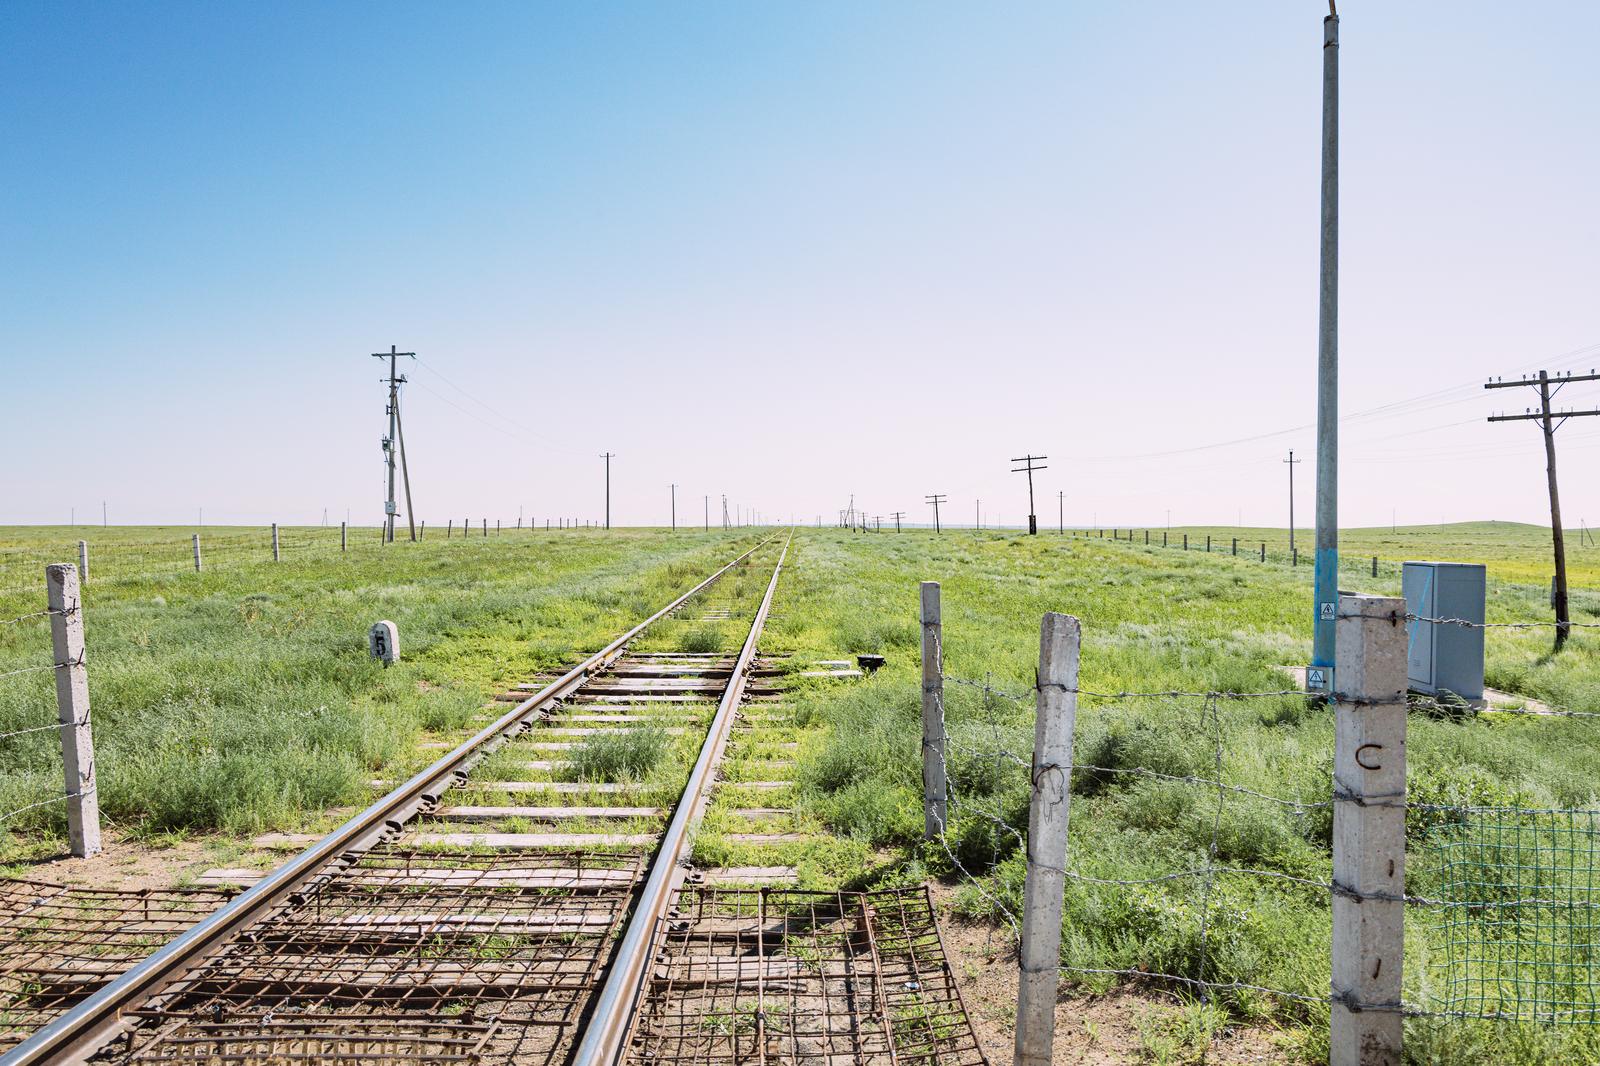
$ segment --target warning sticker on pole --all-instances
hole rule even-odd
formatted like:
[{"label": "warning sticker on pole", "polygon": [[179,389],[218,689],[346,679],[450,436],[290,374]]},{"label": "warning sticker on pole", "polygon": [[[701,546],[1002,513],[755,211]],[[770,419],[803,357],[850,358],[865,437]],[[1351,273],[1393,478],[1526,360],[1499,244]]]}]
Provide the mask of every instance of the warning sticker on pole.
[{"label": "warning sticker on pole", "polygon": [[1331,602],[1325,602],[1320,605],[1320,620],[1335,620],[1336,616],[1335,611],[1335,604]]}]

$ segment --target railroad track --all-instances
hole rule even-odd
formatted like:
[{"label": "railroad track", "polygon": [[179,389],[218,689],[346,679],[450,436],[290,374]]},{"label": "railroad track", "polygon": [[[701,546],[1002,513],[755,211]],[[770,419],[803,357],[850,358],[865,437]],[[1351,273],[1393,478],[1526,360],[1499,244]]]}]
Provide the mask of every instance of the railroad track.
[{"label": "railroad track", "polygon": [[[538,687],[429,766],[129,969],[131,913],[86,927],[66,966],[46,949],[4,965],[52,1003],[73,1006],[0,1059],[2,1066],[68,1062],[359,1063],[613,1063],[674,1061],[983,1062],[944,956],[925,891],[807,892],[791,887],[794,871],[781,865],[696,872],[689,863],[693,834],[709,805],[729,743],[786,728],[772,664],[758,659],[758,644],[789,546],[771,539],[752,549],[567,673]],[[570,772],[576,745],[651,730],[693,763],[675,780],[584,780]],[[668,620],[715,625],[748,616],[749,628],[738,651],[639,651]],[[737,795],[762,794],[767,804],[738,811],[754,820],[783,815],[792,781],[741,781]],[[773,561],[756,606],[749,577],[763,556]],[[753,832],[744,841],[789,840],[790,834]],[[752,694],[766,701],[744,716],[739,705]]]}]

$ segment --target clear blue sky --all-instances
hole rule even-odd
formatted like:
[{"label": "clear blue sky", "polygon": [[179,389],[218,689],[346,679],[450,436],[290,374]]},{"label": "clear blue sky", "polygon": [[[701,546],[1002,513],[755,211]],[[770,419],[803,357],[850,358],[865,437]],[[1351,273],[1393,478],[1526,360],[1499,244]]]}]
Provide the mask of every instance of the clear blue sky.
[{"label": "clear blue sky", "polygon": [[[1284,451],[1310,456],[1313,408],[1321,15],[1313,1],[1126,4],[4,4],[0,19],[9,54],[0,75],[0,523],[94,518],[106,498],[114,521],[321,521],[323,510],[373,523],[380,512],[383,397],[373,353],[394,344],[422,355],[404,400],[419,516],[600,515],[601,451],[613,450],[616,521],[664,522],[670,481],[691,514],[706,492],[778,515],[833,515],[853,494],[870,511],[924,513],[924,493],[948,492],[953,515],[1021,520],[1027,496],[1006,460],[1029,450],[1051,455],[1038,510],[1053,524],[1060,489],[1070,523],[1285,522]],[[1475,388],[1489,374],[1600,365],[1596,283],[1600,4],[1347,3],[1343,4],[1343,397],[1351,414],[1425,396],[1345,426],[1345,524],[1545,516],[1541,450],[1531,426],[1483,424],[1483,414],[1528,400]],[[1561,433],[1567,515],[1600,523],[1600,419],[1572,421]],[[1301,466],[1301,520],[1311,515],[1311,463]],[[1572,387],[1562,399],[1592,407],[1600,389]],[[1290,430],[1226,448],[1188,448]]]}]

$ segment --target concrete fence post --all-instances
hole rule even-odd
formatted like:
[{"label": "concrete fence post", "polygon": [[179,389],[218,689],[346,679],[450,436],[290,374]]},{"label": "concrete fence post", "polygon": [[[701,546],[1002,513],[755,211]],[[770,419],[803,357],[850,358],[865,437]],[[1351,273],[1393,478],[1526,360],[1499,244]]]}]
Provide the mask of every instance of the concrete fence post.
[{"label": "concrete fence post", "polygon": [[194,533],[192,537],[193,558],[195,571],[199,573],[202,569],[202,553],[199,533]]},{"label": "concrete fence post", "polygon": [[1232,555],[1236,557],[1238,554],[1238,538],[1234,537],[1232,540]]},{"label": "concrete fence post", "polygon": [[1187,533],[1183,533],[1183,550],[1188,552],[1189,548],[1189,538]]},{"label": "concrete fence post", "polygon": [[1162,547],[1168,547],[1168,537],[1169,535],[1165,530],[1162,535]]},{"label": "concrete fence post", "polygon": [[420,522],[418,532],[417,540],[420,541],[425,538],[426,521],[425,519]]},{"label": "concrete fence post", "polygon": [[487,519],[483,517],[482,522],[482,534],[483,538],[487,538],[488,534],[487,525]]},{"label": "concrete fence post", "polygon": [[1330,1066],[1397,1066],[1401,1063],[1405,837],[1407,672],[1406,602],[1403,598],[1342,595],[1336,620],[1333,861]]},{"label": "concrete fence post", "polygon": [[343,552],[347,550],[347,522],[343,521],[341,523],[341,551]]},{"label": "concrete fence post", "polygon": [[88,546],[86,540],[79,540],[78,545],[78,569],[80,582],[87,583],[89,572]]},{"label": "concrete fence post", "polygon": [[1081,632],[1078,618],[1049,612],[1042,619],[1036,702],[1036,714],[1022,932],[1019,953],[1019,984],[1014,1066],[1048,1066],[1052,1061],[1056,998],[1059,980],[1061,921],[1064,897],[1072,755],[1076,711]]},{"label": "concrete fence post", "polygon": [[1260,562],[1266,562],[1266,547],[1263,541],[1260,546]]},{"label": "concrete fence post", "polygon": [[1144,531],[1144,542],[1145,546],[1149,546],[1150,542],[1150,532],[1148,529]]},{"label": "concrete fence post", "polygon": [[1205,549],[1207,553],[1210,553],[1212,549],[1212,539],[1211,535],[1206,535],[1206,547]]},{"label": "concrete fence post", "polygon": [[1291,550],[1291,565],[1297,567],[1298,565],[1298,548],[1296,547]]},{"label": "concrete fence post", "polygon": [[497,519],[496,526],[496,533],[497,535],[501,533],[501,520]]},{"label": "concrete fence post", "polygon": [[271,535],[273,559],[276,563],[281,560],[280,549],[279,527],[277,523],[271,523]]},{"label": "concrete fence post", "polygon": [[101,852],[101,837],[85,658],[84,626],[79,576],[72,564],[53,564],[46,567],[47,602],[51,615],[52,638],[71,853],[78,858],[92,856]]},{"label": "concrete fence post", "polygon": [[1376,578],[1378,575],[1378,557],[1373,555],[1371,562],[1371,571],[1372,577]]},{"label": "concrete fence post", "polygon": [[942,634],[941,587],[938,582],[926,581],[920,584],[922,688],[921,692],[924,811],[924,839],[930,841],[944,833],[947,823],[946,754],[942,667]]}]

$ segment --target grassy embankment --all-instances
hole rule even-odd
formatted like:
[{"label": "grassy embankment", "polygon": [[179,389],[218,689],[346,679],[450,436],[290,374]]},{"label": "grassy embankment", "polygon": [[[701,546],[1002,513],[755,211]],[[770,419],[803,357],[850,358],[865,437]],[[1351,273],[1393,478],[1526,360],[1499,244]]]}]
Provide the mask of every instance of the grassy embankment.
[{"label": "grassy embankment", "polygon": [[[417,764],[416,741],[425,732],[456,733],[479,713],[485,696],[536,671],[570,663],[673,598],[756,538],[744,535],[640,531],[523,533],[446,541],[432,532],[424,543],[381,547],[373,530],[365,547],[339,554],[336,530],[284,530],[284,562],[273,564],[258,531],[206,531],[220,546],[201,575],[182,565],[188,537],[142,530],[109,530],[92,555],[85,620],[101,805],[109,830],[138,835],[219,829],[234,834],[299,825],[307,813],[364,801],[374,774]],[[0,745],[0,812],[60,793],[60,755],[53,730],[13,737]],[[16,590],[0,593],[0,619],[42,608],[41,560],[60,554],[61,531],[7,530],[0,537]],[[0,733],[47,723],[56,715],[49,670],[0,679]],[[6,825],[0,855],[6,862],[60,852],[64,817],[59,803],[29,811]],[[0,674],[50,662],[49,620],[38,618],[0,627]],[[397,622],[403,661],[387,671],[366,657],[366,629],[380,617]],[[230,557],[219,548],[230,532],[252,541],[250,551]]]},{"label": "grassy embankment", "polygon": [[[805,732],[800,756],[802,814],[847,835],[864,858],[858,884],[956,873],[947,854],[920,850],[917,581],[944,582],[946,673],[1020,693],[1031,687],[1042,611],[1066,610],[1084,621],[1083,687],[1095,690],[1269,691],[1289,687],[1281,666],[1305,661],[1309,573],[1218,555],[1042,536],[907,533],[901,536],[806,532],[785,585],[785,609],[765,647],[822,654],[882,652],[890,664],[870,680],[848,687],[809,685],[796,697]],[[1202,908],[1201,882],[1190,878],[1133,886],[1069,884],[1062,960],[1071,967],[1132,969],[1260,984],[1318,998],[1328,993],[1328,892],[1257,876],[1222,875]],[[1220,703],[1212,720],[1202,699],[1084,701],[1077,738],[1078,763],[1210,777],[1221,733],[1224,781],[1293,801],[1324,802],[1330,787],[1332,734],[1329,716],[1295,696]],[[1600,796],[1595,753],[1600,728],[1583,720],[1488,716],[1455,723],[1413,714],[1409,742],[1411,796],[1431,802],[1552,807],[1592,807]],[[953,819],[950,848],[967,872],[964,905],[971,913],[998,916],[1020,904],[1022,861],[1011,835],[994,827],[990,813],[1020,828],[1026,822],[1026,777],[1020,765],[973,752],[1031,752],[1031,707],[950,683],[947,694],[953,777],[970,808]],[[1111,879],[1151,878],[1206,864],[1216,816],[1216,790],[1120,775],[1079,775],[1075,783],[1070,862],[1082,874]],[[1216,863],[1328,881],[1332,817],[1324,806],[1302,810],[1231,794],[1216,825]],[[1573,708],[1600,709],[1600,637],[1582,631],[1556,661],[1548,659],[1549,633],[1495,630],[1488,637],[1491,683]],[[1594,1061],[1600,1056],[1594,1032],[1416,1019],[1407,1025],[1416,1061],[1477,1062]],[[1326,1009],[1259,994],[1221,993],[1203,1019],[1212,1027],[1231,1017],[1281,1029],[1291,1053],[1312,1062],[1325,1053]],[[1439,913],[1413,910],[1408,917],[1407,999],[1435,1003],[1445,969]],[[1427,843],[1427,819],[1412,816],[1408,889],[1438,895],[1441,861]],[[1543,617],[1539,588],[1498,580],[1491,565],[1491,618]],[[1103,989],[1117,979],[1081,975],[1081,989]],[[1409,554],[1450,557],[1446,540]],[[806,871],[807,844],[788,857]],[[1395,592],[1396,578],[1380,578],[1377,589]]]}]

